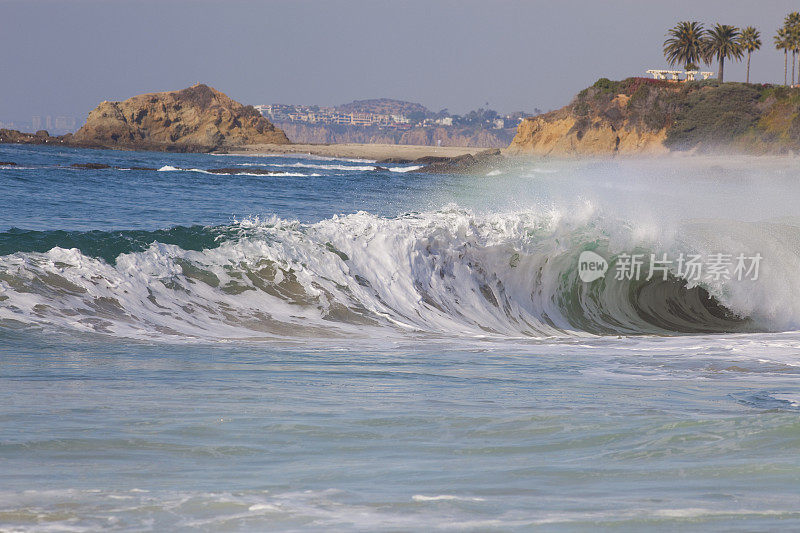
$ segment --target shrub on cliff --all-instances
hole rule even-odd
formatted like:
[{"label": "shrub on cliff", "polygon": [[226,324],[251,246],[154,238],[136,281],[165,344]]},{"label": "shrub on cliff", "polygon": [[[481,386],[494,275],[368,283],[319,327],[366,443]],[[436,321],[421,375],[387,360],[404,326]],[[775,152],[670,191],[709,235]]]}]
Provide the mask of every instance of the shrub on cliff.
[{"label": "shrub on cliff", "polygon": [[672,150],[688,150],[699,145],[710,147],[729,143],[752,128],[759,119],[760,113],[758,106],[761,94],[757,88],[751,85],[736,83],[709,83],[692,86],[687,84],[687,94],[681,96],[680,109],[675,116],[674,122],[667,132],[664,144]]},{"label": "shrub on cliff", "polygon": [[593,88],[598,90],[598,92],[602,92],[609,93],[615,95],[619,93],[621,88],[622,82],[609,80],[608,78],[600,78],[594,83]]}]

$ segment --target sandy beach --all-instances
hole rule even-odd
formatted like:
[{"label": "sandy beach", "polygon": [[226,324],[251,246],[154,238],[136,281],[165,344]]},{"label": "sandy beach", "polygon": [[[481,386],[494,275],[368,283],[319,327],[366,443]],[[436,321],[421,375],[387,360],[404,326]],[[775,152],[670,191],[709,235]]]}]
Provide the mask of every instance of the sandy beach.
[{"label": "sandy beach", "polygon": [[393,157],[412,160],[422,157],[430,156],[455,157],[466,154],[475,154],[485,150],[487,148],[471,147],[443,147],[412,145],[375,144],[353,144],[270,144],[250,145],[240,149],[229,151],[230,154],[248,155],[267,154],[307,154],[332,157],[380,160]]}]

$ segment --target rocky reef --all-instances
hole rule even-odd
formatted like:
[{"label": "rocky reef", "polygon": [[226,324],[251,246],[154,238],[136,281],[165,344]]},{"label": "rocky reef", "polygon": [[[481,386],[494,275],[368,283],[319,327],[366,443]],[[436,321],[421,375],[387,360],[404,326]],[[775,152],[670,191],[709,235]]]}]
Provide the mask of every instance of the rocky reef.
[{"label": "rocky reef", "polygon": [[507,152],[511,154],[566,156],[598,156],[624,154],[662,154],[677,151],[709,152],[724,151],[763,154],[791,153],[800,150],[800,90],[786,87],[737,83],[720,83],[715,80],[679,83],[641,78],[613,81],[603,78],[577,95],[569,105],[555,111],[523,120]]},{"label": "rocky reef", "polygon": [[474,154],[466,154],[454,157],[439,157],[419,158],[412,163],[424,165],[419,171],[424,173],[441,174],[457,173],[460,174],[485,174],[497,168],[504,160],[500,150],[496,149],[490,149]]},{"label": "rocky reef", "polygon": [[40,130],[35,133],[24,133],[16,130],[4,129],[0,129],[0,143],[7,144],[34,144],[38,145],[47,144],[65,144],[64,136],[51,136],[46,130]]},{"label": "rocky reef", "polygon": [[204,152],[253,144],[284,144],[289,142],[284,133],[273,125],[251,106],[245,106],[233,100],[224,94],[204,84],[199,84],[189,88],[177,91],[139,95],[121,102],[103,102],[90,112],[86,124],[71,136],[65,136],[65,142],[75,146],[171,151]]}]

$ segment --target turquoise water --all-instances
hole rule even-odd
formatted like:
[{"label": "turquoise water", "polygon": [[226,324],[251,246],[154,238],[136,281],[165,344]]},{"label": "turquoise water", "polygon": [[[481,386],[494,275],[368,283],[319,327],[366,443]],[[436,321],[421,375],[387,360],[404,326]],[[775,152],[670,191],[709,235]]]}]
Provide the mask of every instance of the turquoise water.
[{"label": "turquoise water", "polygon": [[[7,530],[508,530],[739,531],[796,529],[800,523],[800,352],[798,282],[797,172],[793,160],[695,159],[669,161],[654,168],[649,162],[528,162],[493,176],[428,176],[401,166],[376,172],[364,161],[111,152],[1,146],[0,161],[16,161],[21,168],[0,168],[0,449],[0,529]],[[577,253],[590,248],[608,255],[636,249],[660,252],[727,250],[765,255],[760,279],[753,283],[703,281],[696,289],[681,282],[585,285],[576,278]],[[282,170],[281,176],[212,175],[199,171],[237,165]],[[80,170],[66,167],[81,162],[198,170]]]}]

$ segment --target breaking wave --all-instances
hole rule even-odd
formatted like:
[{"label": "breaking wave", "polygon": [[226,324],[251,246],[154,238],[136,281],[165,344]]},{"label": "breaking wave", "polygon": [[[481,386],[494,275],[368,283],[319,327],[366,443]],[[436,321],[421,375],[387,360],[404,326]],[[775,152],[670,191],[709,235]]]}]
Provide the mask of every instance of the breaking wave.
[{"label": "breaking wave", "polygon": [[411,165],[391,167],[384,167],[377,165],[353,165],[331,164],[297,163],[272,163],[268,164],[252,163],[238,163],[237,166],[279,167],[306,168],[324,170],[353,171],[374,171],[384,169],[389,171],[402,173],[414,171],[422,168],[422,165]]},{"label": "breaking wave", "polygon": [[[254,218],[219,227],[181,227],[158,231],[35,232],[16,229],[0,234],[0,327],[57,327],[139,338],[157,337],[214,339],[293,338],[406,335],[536,337],[794,330],[800,323],[800,302],[791,296],[800,292],[797,270],[800,257],[800,228],[792,224],[697,221],[653,234],[619,219],[607,218],[588,206],[583,213],[567,215],[556,211],[480,215],[458,208],[386,218],[363,212],[307,224],[276,218],[261,220]],[[579,280],[578,256],[590,249],[614,262],[622,253],[760,253],[764,258],[758,280],[685,280],[671,267],[667,280],[618,280],[611,274],[589,283]]]},{"label": "breaking wave", "polygon": [[176,172],[180,171],[185,172],[192,172],[213,175],[251,176],[258,177],[320,177],[322,174],[311,173],[313,174],[307,174],[295,172],[278,172],[268,175],[253,173],[249,173],[244,170],[235,174],[221,173],[195,168],[182,168],[166,165],[158,169],[159,172]]}]

